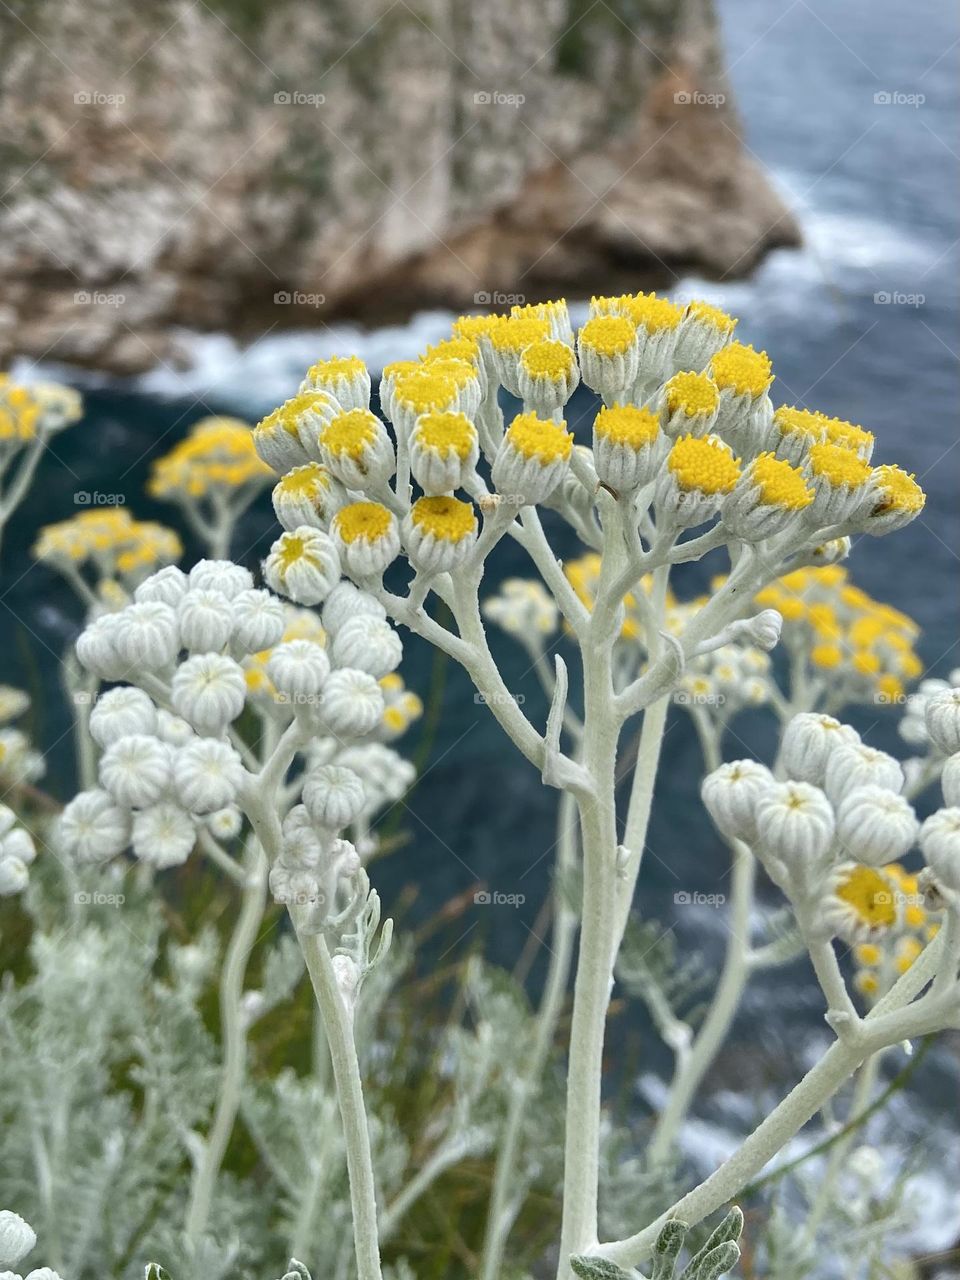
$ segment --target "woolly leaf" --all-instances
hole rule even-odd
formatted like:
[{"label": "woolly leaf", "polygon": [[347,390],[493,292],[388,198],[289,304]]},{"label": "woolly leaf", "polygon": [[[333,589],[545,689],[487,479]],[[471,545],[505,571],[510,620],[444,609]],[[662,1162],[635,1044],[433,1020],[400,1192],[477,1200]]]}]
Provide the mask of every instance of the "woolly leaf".
[{"label": "woolly leaf", "polygon": [[734,1241],[726,1241],[704,1255],[700,1253],[690,1264],[680,1280],[716,1280],[720,1277],[728,1274],[736,1264],[741,1256],[739,1247]]},{"label": "woolly leaf", "polygon": [[652,1280],[672,1280],[674,1273],[676,1261],[683,1246],[688,1228],[687,1224],[676,1218],[667,1222],[662,1229],[654,1247],[654,1264]]},{"label": "woolly leaf", "polygon": [[605,1259],[585,1256],[573,1256],[570,1260],[571,1267],[576,1274],[584,1280],[628,1280],[628,1273],[615,1264]]},{"label": "woolly leaf", "polygon": [[168,1272],[161,1266],[157,1263],[148,1263],[145,1269],[145,1280],[171,1280]]}]

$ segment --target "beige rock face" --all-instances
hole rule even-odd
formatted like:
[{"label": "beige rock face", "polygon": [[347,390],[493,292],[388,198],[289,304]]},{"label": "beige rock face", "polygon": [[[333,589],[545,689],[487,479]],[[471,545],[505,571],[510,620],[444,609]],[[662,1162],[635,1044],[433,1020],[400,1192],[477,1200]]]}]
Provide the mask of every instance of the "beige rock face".
[{"label": "beige rock face", "polygon": [[409,7],[404,0],[209,0],[159,0],[135,7],[120,0],[15,0],[0,12],[0,160],[4,193],[0,202],[0,359],[24,353],[131,372],[170,358],[174,329],[226,330],[250,339],[277,327],[320,324],[347,313],[376,321],[430,303],[461,307],[599,290],[662,287],[688,269],[718,276],[745,273],[769,248],[797,242],[797,227],[743,147],[722,70],[711,0],[623,0],[595,6],[584,0],[434,0]]}]

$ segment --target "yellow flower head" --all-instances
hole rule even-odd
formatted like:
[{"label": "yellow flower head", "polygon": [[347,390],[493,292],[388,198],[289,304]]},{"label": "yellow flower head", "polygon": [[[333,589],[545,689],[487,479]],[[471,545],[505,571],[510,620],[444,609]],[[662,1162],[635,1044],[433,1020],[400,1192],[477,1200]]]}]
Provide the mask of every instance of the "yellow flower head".
[{"label": "yellow flower head", "polygon": [[848,448],[865,458],[869,458],[875,442],[875,438],[872,433],[857,425],[838,419],[820,415],[827,442]]},{"label": "yellow flower head", "polygon": [[452,453],[462,459],[467,458],[473,449],[477,435],[475,427],[464,414],[452,412],[432,412],[423,415],[417,419],[414,436],[420,446],[424,448],[434,450],[440,455],[447,456]]},{"label": "yellow flower head", "polygon": [[898,922],[894,888],[890,879],[879,870],[864,865],[850,866],[834,889],[834,896],[840,901],[863,928],[872,932],[892,929]]},{"label": "yellow flower head", "polygon": [[710,373],[720,389],[727,389],[738,395],[748,395],[757,399],[764,393],[773,381],[771,362],[765,352],[756,352],[752,346],[738,343],[730,343],[712,356],[710,362]]},{"label": "yellow flower head", "polygon": [[844,447],[828,443],[817,443],[811,446],[808,456],[812,473],[816,478],[825,480],[832,487],[860,488],[867,483],[872,474],[870,466],[857,455]]},{"label": "yellow flower head", "polygon": [[715,382],[706,374],[694,372],[681,372],[674,375],[666,384],[665,390],[668,413],[681,412],[687,416],[710,415],[716,410],[719,399],[719,390]]},{"label": "yellow flower head", "polygon": [[447,372],[439,372],[430,364],[418,366],[411,371],[401,373],[395,378],[393,394],[395,401],[417,415],[434,410],[449,409],[457,400],[458,382]]},{"label": "yellow flower head", "polygon": [[182,501],[204,497],[216,492],[225,494],[250,485],[258,488],[270,481],[274,473],[257,455],[251,430],[245,422],[229,417],[208,417],[196,423],[186,438],[178,443],[171,451],[154,462],[147,488],[151,496]]},{"label": "yellow flower head", "polygon": [[520,355],[520,364],[530,377],[558,381],[567,379],[575,370],[575,356],[571,347],[561,341],[553,339],[542,339],[525,348]]},{"label": "yellow flower head", "polygon": [[794,511],[805,509],[814,500],[814,493],[806,484],[802,471],[768,453],[762,453],[756,457],[751,465],[752,481],[759,487],[760,503]]},{"label": "yellow flower head", "polygon": [[718,308],[702,300],[692,300],[687,306],[686,315],[694,318],[716,329],[726,335],[731,334],[736,326],[738,320]]},{"label": "yellow flower head", "polygon": [[615,444],[623,445],[637,451],[654,442],[660,433],[658,416],[649,410],[633,406],[614,406],[601,408],[596,417],[594,426],[596,434],[609,440]]},{"label": "yellow flower head", "polygon": [[600,356],[609,358],[625,354],[635,343],[637,326],[630,318],[620,315],[601,315],[590,319],[581,329],[579,335],[580,346],[594,352]]},{"label": "yellow flower head", "polygon": [[926,499],[925,494],[913,475],[907,473],[895,465],[882,465],[873,470],[872,475],[875,485],[879,488],[880,496],[872,514],[879,515],[891,511],[915,514],[923,509]]},{"label": "yellow flower head", "polygon": [[687,436],[676,440],[667,458],[667,466],[673,474],[679,488],[684,491],[697,490],[706,494],[728,494],[735,486],[740,474],[740,462],[723,442],[711,437],[703,439]]},{"label": "yellow flower head", "polygon": [[367,409],[354,409],[338,415],[320,432],[319,443],[335,457],[359,461],[376,439],[378,434],[378,419]]},{"label": "yellow flower head", "polygon": [[375,542],[388,535],[392,526],[393,518],[388,508],[378,503],[361,501],[349,504],[341,509],[334,518],[334,524],[337,533],[344,543],[351,544],[355,542]]},{"label": "yellow flower head", "polygon": [[505,439],[516,452],[528,459],[535,459],[545,466],[551,463],[569,458],[573,447],[573,435],[567,431],[565,422],[558,423],[540,418],[534,413],[516,415],[505,435]]},{"label": "yellow flower head", "polygon": [[676,329],[684,315],[683,307],[653,293],[646,294],[641,292],[635,295],[629,295],[623,299],[623,313],[628,316],[638,328],[643,327],[650,333]]},{"label": "yellow flower head", "polygon": [[443,542],[458,543],[476,532],[477,520],[472,504],[450,496],[422,497],[414,503],[410,512],[411,523],[419,530]]},{"label": "yellow flower head", "polygon": [[798,435],[811,444],[824,441],[826,434],[823,416],[817,412],[790,406],[780,406],[775,410],[773,423],[783,436]]},{"label": "yellow flower head", "polygon": [[494,317],[498,323],[489,331],[489,339],[495,351],[504,354],[516,356],[533,343],[550,338],[550,324],[548,319],[528,316],[519,317],[507,316]]}]

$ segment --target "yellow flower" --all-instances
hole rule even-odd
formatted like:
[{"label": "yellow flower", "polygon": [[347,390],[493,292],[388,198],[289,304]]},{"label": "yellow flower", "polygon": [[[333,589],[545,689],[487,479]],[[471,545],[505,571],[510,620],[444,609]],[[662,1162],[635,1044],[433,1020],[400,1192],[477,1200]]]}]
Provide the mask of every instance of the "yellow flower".
[{"label": "yellow flower", "polygon": [[740,462],[723,443],[713,438],[699,439],[687,436],[676,441],[668,454],[667,465],[680,489],[685,491],[696,490],[706,494],[728,494],[734,487],[740,475]]},{"label": "yellow flower", "polygon": [[759,398],[773,382],[772,364],[765,352],[756,352],[752,346],[738,343],[730,343],[712,356],[710,363],[710,373],[720,390],[727,389],[737,395],[748,395],[753,398]]}]

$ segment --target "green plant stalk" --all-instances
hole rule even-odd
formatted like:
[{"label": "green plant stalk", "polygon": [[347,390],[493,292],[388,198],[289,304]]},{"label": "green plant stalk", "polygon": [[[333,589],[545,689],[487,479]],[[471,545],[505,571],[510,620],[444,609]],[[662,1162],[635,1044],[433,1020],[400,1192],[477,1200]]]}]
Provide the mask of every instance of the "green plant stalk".
[{"label": "green plant stalk", "polygon": [[344,1132],[353,1221],[353,1228],[358,1280],[381,1280],[376,1193],[367,1119],[351,1018],[339,990],[326,943],[319,935],[302,933],[297,934],[326,1031]]},{"label": "green plant stalk", "polygon": [[576,807],[572,793],[566,791],[561,794],[558,818],[557,882],[554,887],[555,917],[548,970],[535,1028],[534,1039],[526,1071],[514,1084],[496,1164],[486,1225],[479,1280],[498,1280],[501,1274],[504,1253],[517,1210],[511,1210],[511,1191],[515,1174],[525,1112],[540,1090],[544,1068],[553,1042],[568,983],[579,917],[564,898],[564,881],[576,862]]},{"label": "green plant stalk", "polygon": [[185,1226],[186,1239],[195,1248],[207,1228],[216,1183],[239,1110],[247,1058],[247,1037],[241,1013],[241,1002],[249,957],[265,912],[267,895],[266,859],[258,841],[251,837],[241,909],[229,942],[220,980],[219,1003],[224,1057],[217,1105],[212,1126],[204,1142],[201,1157],[195,1169]]}]

